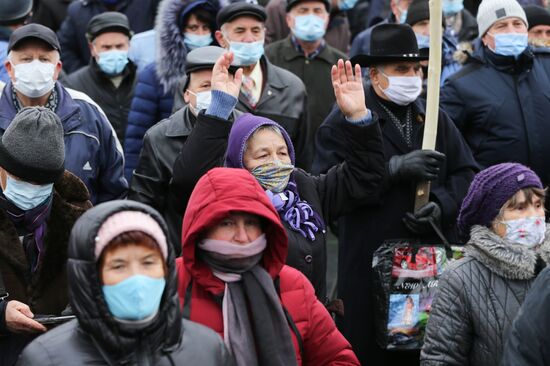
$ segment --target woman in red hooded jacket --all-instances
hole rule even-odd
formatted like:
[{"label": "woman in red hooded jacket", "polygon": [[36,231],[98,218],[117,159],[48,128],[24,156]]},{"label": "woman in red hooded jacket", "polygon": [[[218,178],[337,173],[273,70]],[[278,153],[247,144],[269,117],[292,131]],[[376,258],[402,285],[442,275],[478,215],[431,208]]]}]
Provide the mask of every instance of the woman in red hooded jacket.
[{"label": "woman in red hooded jacket", "polygon": [[260,365],[265,366],[313,365],[360,365],[349,343],[340,333],[323,305],[317,300],[312,286],[303,274],[285,264],[288,246],[288,239],[277,212],[256,179],[245,169],[216,168],[211,170],[199,180],[191,196],[183,222],[182,257],[178,258],[179,294],[184,314],[192,320],[210,327],[221,335],[233,355],[238,366]]}]

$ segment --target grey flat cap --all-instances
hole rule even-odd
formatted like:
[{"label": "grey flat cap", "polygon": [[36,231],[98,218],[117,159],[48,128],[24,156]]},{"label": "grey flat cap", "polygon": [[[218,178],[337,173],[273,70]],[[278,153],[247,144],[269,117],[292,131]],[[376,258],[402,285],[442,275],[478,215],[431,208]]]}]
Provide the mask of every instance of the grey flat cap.
[{"label": "grey flat cap", "polygon": [[0,140],[0,166],[13,175],[25,181],[41,184],[55,183],[64,172],[65,152],[63,126],[58,116],[48,109],[40,107],[28,107],[21,110],[13,119]]},{"label": "grey flat cap", "polygon": [[[205,69],[212,69],[215,63],[222,54],[228,50],[217,46],[206,46],[197,48],[188,53],[186,61],[186,74],[189,74],[198,70]],[[242,66],[235,64],[235,59],[231,66],[229,71],[233,73]]]}]

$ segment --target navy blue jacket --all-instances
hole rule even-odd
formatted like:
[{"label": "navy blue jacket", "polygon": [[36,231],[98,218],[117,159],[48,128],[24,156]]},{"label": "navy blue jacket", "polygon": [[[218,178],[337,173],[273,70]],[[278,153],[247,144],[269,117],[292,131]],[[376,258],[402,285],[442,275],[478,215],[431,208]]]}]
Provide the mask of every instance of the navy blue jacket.
[{"label": "navy blue jacket", "polygon": [[498,56],[480,44],[478,39],[476,51],[461,70],[449,78],[441,93],[441,106],[451,117],[469,145],[476,160],[482,168],[499,163],[513,161],[529,166],[538,174],[545,186],[550,183],[550,166],[547,161],[550,153],[550,50],[540,49],[535,50],[528,48],[522,53],[517,61],[512,57]]},{"label": "navy blue jacket", "polygon": [[[87,26],[92,17],[98,14],[108,11],[102,0],[75,0],[68,6],[67,15],[58,32],[58,35],[61,48],[61,58],[63,62],[63,68],[67,73],[71,73],[88,64],[90,57],[90,53],[87,40],[85,36]],[[127,16],[130,24],[130,28],[136,33],[145,31],[153,28],[154,24],[155,16],[160,0],[119,0],[115,8],[116,11],[123,13]]]},{"label": "navy blue jacket", "polygon": [[[65,169],[76,175],[84,182],[88,189],[91,197],[90,201],[94,204],[125,197],[128,189],[128,184],[123,174],[123,155],[114,130],[102,112],[94,105],[84,100],[71,97],[70,93],[80,98],[83,94],[65,88],[59,83],[55,83],[59,98],[56,113],[61,120],[64,130],[65,152]],[[16,114],[12,96],[12,86],[11,82],[5,85],[0,101],[0,134],[3,134]]]},{"label": "navy blue jacket", "polygon": [[138,163],[139,155],[143,145],[143,141],[146,131],[158,122],[169,117],[172,113],[174,96],[171,92],[165,93],[157,75],[155,70],[156,64],[152,62],[142,70],[138,75],[138,79],[130,109],[128,116],[128,122],[124,142],[125,166],[125,176],[129,183],[132,177],[133,170],[137,167]]}]

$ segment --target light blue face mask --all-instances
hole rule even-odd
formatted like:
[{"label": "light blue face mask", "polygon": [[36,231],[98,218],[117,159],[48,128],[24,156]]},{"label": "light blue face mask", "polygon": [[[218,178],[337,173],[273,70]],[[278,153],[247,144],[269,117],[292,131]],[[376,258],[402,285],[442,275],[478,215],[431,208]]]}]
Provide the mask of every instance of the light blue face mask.
[{"label": "light blue face mask", "polygon": [[415,34],[417,41],[419,50],[420,49],[425,48],[429,48],[430,38],[429,36],[424,35],[417,33],[415,33]]},{"label": "light blue face mask", "polygon": [[358,1],[359,0],[341,0],[339,4],[339,9],[344,11],[347,10],[354,8],[354,7]]},{"label": "light blue face mask", "polygon": [[499,55],[506,56],[513,56],[517,58],[528,46],[528,33],[502,33],[493,35],[488,33],[494,37],[495,43],[495,48],[494,52]]},{"label": "light blue face mask", "polygon": [[212,35],[210,34],[203,35],[199,35],[191,33],[186,32],[184,35],[184,42],[188,49],[191,50],[198,48],[207,46],[211,44],[213,40]]},{"label": "light blue face mask", "polygon": [[99,53],[99,60],[97,61],[98,65],[103,72],[108,75],[116,75],[121,74],[128,62],[128,52],[120,50],[112,50]]},{"label": "light blue face mask", "polygon": [[230,41],[230,51],[233,52],[236,59],[236,63],[245,66],[255,65],[264,54],[264,42],[262,39],[261,41],[251,42],[250,43],[244,42],[236,42]]},{"label": "light blue face mask", "polygon": [[300,40],[309,42],[316,41],[323,37],[326,31],[325,28],[325,20],[315,15],[309,14],[311,15],[296,16],[294,17],[295,23],[293,30],[293,34]]},{"label": "light blue face mask", "polygon": [[401,10],[400,8],[401,13],[399,19],[399,23],[401,24],[405,24],[406,22],[407,17],[408,13],[408,9],[406,10]]},{"label": "light blue face mask", "polygon": [[116,318],[126,320],[142,320],[152,315],[158,311],[166,282],[164,278],[153,278],[149,276],[139,275],[134,275],[114,285],[103,285],[102,288],[105,300],[112,315]]},{"label": "light blue face mask", "polygon": [[43,203],[49,198],[53,191],[53,184],[37,185],[14,179],[8,175],[5,189],[3,193],[5,197],[19,208],[25,211],[32,209]]},{"label": "light blue face mask", "polygon": [[448,17],[456,14],[463,10],[464,6],[463,5],[463,0],[443,0],[442,8],[444,16]]}]

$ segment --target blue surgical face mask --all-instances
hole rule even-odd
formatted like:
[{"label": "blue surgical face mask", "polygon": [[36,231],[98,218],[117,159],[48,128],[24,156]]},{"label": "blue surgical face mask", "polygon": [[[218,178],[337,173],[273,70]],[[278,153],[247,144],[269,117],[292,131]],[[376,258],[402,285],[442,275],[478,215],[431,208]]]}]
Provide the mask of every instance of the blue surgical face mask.
[{"label": "blue surgical face mask", "polygon": [[463,10],[464,6],[463,5],[463,0],[443,0],[442,8],[444,16],[448,17],[456,14]]},{"label": "blue surgical face mask", "polygon": [[103,72],[108,75],[117,75],[122,73],[128,62],[128,52],[119,50],[112,50],[99,53],[99,58],[97,62],[98,65]]},{"label": "blue surgical face mask", "polygon": [[533,247],[540,244],[544,241],[546,229],[545,220],[545,216],[534,216],[513,220],[502,221],[500,222],[506,226],[505,238],[512,243],[519,244],[529,247]]},{"label": "blue surgical face mask", "polygon": [[400,11],[399,24],[405,24],[406,22],[407,17],[408,13],[408,9],[404,10],[399,9]]},{"label": "blue surgical face mask", "polygon": [[339,4],[339,9],[345,11],[345,10],[349,10],[355,7],[355,6],[358,1],[359,0],[341,0]]},{"label": "blue surgical face mask", "polygon": [[294,17],[295,23],[293,30],[293,34],[299,39],[303,41],[310,41],[308,42],[316,41],[323,37],[326,31],[325,28],[325,20],[322,18],[315,15],[309,14],[311,15],[296,16]]},{"label": "blue surgical face mask", "polygon": [[196,105],[194,106],[193,107],[190,103],[189,105],[191,108],[192,112],[197,116],[199,112],[204,109],[208,109],[211,103],[211,91],[204,91],[195,93],[190,90],[188,90],[191,94],[195,95],[196,99]]},{"label": "blue surgical face mask", "polygon": [[420,49],[425,48],[429,48],[430,38],[429,36],[424,35],[417,33],[415,33],[415,34],[417,41],[419,50]]},{"label": "blue surgical face mask", "polygon": [[229,41],[229,49],[234,55],[236,59],[235,63],[244,66],[248,66],[256,64],[263,55],[264,53],[264,40],[253,42],[239,42]]},{"label": "blue surgical face mask", "polygon": [[142,320],[155,314],[159,308],[166,282],[164,278],[154,278],[149,276],[139,275],[134,275],[114,285],[103,285],[102,288],[105,300],[112,315],[116,318],[126,320]]},{"label": "blue surgical face mask", "polygon": [[5,197],[19,208],[25,211],[35,208],[46,201],[51,195],[53,191],[53,184],[36,185],[12,178],[8,174],[5,189],[3,193]]},{"label": "blue surgical face mask", "polygon": [[211,44],[213,40],[212,36],[210,33],[205,35],[200,35],[187,32],[184,35],[184,42],[188,49],[191,50],[198,48],[207,46]]},{"label": "blue surgical face mask", "polygon": [[499,55],[506,56],[513,56],[517,58],[528,46],[528,33],[505,33],[495,34],[487,33],[494,37],[495,43],[495,48],[493,52]]}]

